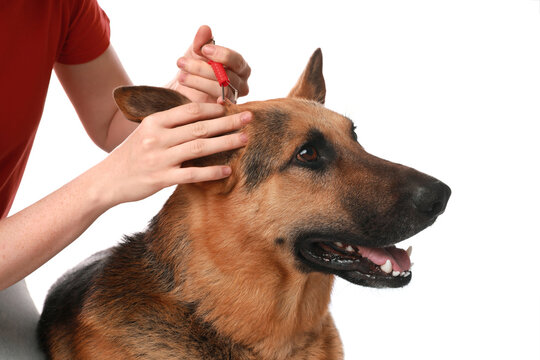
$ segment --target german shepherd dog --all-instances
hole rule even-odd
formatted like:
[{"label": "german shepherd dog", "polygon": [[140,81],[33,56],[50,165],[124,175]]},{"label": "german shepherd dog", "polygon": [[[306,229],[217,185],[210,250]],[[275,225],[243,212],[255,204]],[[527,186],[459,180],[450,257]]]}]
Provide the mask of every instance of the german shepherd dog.
[{"label": "german shepherd dog", "polygon": [[[194,359],[274,360],[291,359],[334,360],[343,358],[342,344],[328,308],[335,275],[355,284],[373,287],[402,287],[411,281],[409,253],[393,245],[431,225],[444,210],[450,195],[450,188],[436,179],[410,168],[383,160],[367,153],[357,141],[352,120],[323,107],[326,91],[322,71],[322,55],[319,48],[313,55],[299,80],[287,98],[226,106],[229,114],[250,110],[254,120],[244,128],[251,140],[244,148],[192,161],[188,166],[203,166],[227,163],[233,170],[232,175],[224,180],[195,184],[179,185],[145,232],[126,237],[120,245],[96,254],[63,276],[49,291],[39,325],[40,340],[49,357],[55,359]],[[189,100],[171,90],[147,87],[126,87],[115,90],[115,100],[128,118],[139,121],[149,114],[184,104]]]}]

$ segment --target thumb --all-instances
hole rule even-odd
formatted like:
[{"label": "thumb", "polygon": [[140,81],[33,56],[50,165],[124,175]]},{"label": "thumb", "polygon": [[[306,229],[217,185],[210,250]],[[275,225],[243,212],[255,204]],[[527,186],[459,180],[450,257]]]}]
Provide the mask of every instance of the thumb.
[{"label": "thumb", "polygon": [[201,52],[201,48],[210,41],[213,37],[212,32],[210,27],[206,25],[202,25],[198,30],[193,41],[192,49],[194,53],[200,56],[204,57],[204,56]]}]

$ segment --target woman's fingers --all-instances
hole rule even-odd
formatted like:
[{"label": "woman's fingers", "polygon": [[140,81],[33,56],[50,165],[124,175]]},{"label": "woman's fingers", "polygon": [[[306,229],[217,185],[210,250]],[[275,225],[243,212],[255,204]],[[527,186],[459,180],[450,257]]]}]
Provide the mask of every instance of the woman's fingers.
[{"label": "woman's fingers", "polygon": [[178,167],[171,170],[168,175],[168,183],[172,185],[177,184],[182,184],[199,182],[219,180],[228,177],[231,173],[232,169],[228,166],[215,165],[217,166],[198,167],[178,168]]},{"label": "woman's fingers", "polygon": [[178,77],[178,83],[191,89],[199,91],[206,94],[212,98],[217,99],[221,94],[221,88],[216,80],[212,80],[196,75],[181,71]]},{"label": "woman's fingers", "polygon": [[192,58],[186,57],[181,57],[177,63],[178,67],[184,72],[202,77],[211,80],[215,80],[216,78],[212,68],[206,61],[199,59]]},{"label": "woman's fingers", "polygon": [[200,51],[203,46],[208,43],[213,39],[212,31],[209,26],[205,25],[199,26],[199,28],[195,36],[192,44],[188,52],[193,54],[191,55],[202,57],[202,55]]},{"label": "woman's fingers", "polygon": [[[145,152],[154,151],[158,154],[163,150],[163,156],[157,155],[168,163],[178,165],[185,161],[214,154],[223,151],[235,149],[245,145],[247,141],[246,135],[237,133],[223,136],[218,136],[223,134],[233,132],[240,129],[252,120],[252,115],[249,111],[222,117],[225,108],[219,104],[197,103],[191,103],[165,111],[153,114],[143,120],[137,131],[140,138],[140,142]],[[156,157],[152,155],[152,159]]]},{"label": "woman's fingers", "polygon": [[215,119],[198,121],[187,125],[168,130],[164,134],[164,141],[166,145],[171,147],[180,144],[200,138],[209,138],[228,133],[238,130],[250,122],[252,118],[252,114],[248,112],[241,113]]},{"label": "woman's fingers", "polygon": [[[207,62],[211,60],[221,63],[224,65],[232,87],[238,90],[238,96],[245,96],[249,93],[248,79],[251,73],[251,69],[243,57],[237,52],[230,49],[212,44],[213,37],[211,29],[207,26],[201,26],[198,30],[192,43],[184,56],[177,60],[177,65],[181,70],[169,86],[183,94],[193,101],[200,102],[214,102],[219,99],[222,93],[211,67]],[[235,99],[229,88],[225,96],[231,99]]]},{"label": "woman's fingers", "polygon": [[228,135],[206,139],[196,139],[173,147],[168,150],[169,154],[168,158],[171,164],[181,164],[186,161],[195,159],[231,150],[237,149],[246,145],[248,141],[247,133],[236,133]]},{"label": "woman's fingers", "polygon": [[[178,82],[183,85],[200,91],[210,95],[216,98],[221,95],[221,90],[218,83],[216,81],[216,77],[212,68],[208,63],[203,60],[188,58],[180,58],[178,63],[181,70],[178,76]],[[249,90],[247,78],[242,78],[231,70],[226,70],[229,79],[233,87],[237,89],[240,97],[248,94]]]},{"label": "woman's fingers", "polygon": [[212,119],[220,117],[225,114],[225,107],[219,104],[211,103],[190,103],[185,105],[180,106],[158,113],[153,114],[144,119],[143,122],[146,121],[155,122],[165,128],[173,128],[201,120]]},{"label": "woman's fingers", "polygon": [[212,44],[208,44],[203,46],[201,50],[204,56],[213,61],[221,63],[227,68],[231,70],[235,73],[242,78],[247,78],[251,74],[251,70],[249,66],[243,57],[238,53],[230,49]]}]

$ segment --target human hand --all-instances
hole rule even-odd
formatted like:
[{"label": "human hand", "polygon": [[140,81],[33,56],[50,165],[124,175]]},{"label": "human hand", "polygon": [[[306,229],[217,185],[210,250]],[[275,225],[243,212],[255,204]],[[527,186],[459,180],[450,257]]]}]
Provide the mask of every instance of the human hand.
[{"label": "human hand", "polygon": [[222,135],[239,129],[251,121],[252,115],[246,112],[223,117],[226,108],[218,104],[205,104],[191,103],[150,115],[144,119],[135,131],[104,160],[93,169],[100,174],[94,177],[101,179],[106,190],[105,198],[110,207],[121,203],[143,199],[166,187],[173,185],[222,179],[232,174],[229,166],[217,166],[182,168],[184,162],[209,155],[242,147],[247,143],[247,135],[241,132],[226,135]]},{"label": "human hand", "polygon": [[[192,44],[186,52],[184,56],[178,59],[177,64],[180,70],[175,78],[166,86],[177,91],[184,95],[194,102],[208,102],[215,103],[221,95],[221,89],[218,83],[211,67],[207,62],[212,60],[223,64],[233,87],[237,89],[240,97],[248,94],[249,88],[247,82],[251,72],[250,67],[240,54],[227,48],[215,45],[209,43],[213,38],[211,29],[207,26],[201,26],[197,32]],[[232,91],[227,91],[226,96],[232,99],[233,97]]]}]

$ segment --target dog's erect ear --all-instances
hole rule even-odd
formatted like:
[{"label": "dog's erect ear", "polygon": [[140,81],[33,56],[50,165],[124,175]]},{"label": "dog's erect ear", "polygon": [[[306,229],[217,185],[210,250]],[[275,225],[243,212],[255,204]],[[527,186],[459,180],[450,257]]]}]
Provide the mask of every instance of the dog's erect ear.
[{"label": "dog's erect ear", "polygon": [[326,90],[325,83],[322,71],[322,53],[320,48],[313,53],[303,73],[297,83],[291,91],[288,96],[289,97],[305,98],[310,100],[314,100],[324,105],[325,100]]},{"label": "dog's erect ear", "polygon": [[158,87],[142,86],[127,86],[114,89],[113,95],[118,107],[129,120],[137,122],[141,122],[146,117],[154,113],[167,110],[180,105],[186,104],[191,102],[188,98],[173,90]]}]

